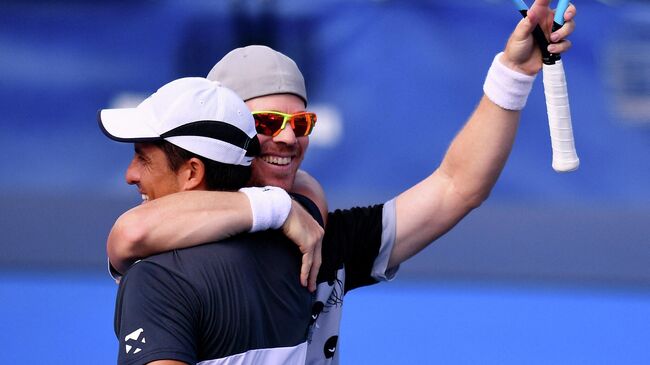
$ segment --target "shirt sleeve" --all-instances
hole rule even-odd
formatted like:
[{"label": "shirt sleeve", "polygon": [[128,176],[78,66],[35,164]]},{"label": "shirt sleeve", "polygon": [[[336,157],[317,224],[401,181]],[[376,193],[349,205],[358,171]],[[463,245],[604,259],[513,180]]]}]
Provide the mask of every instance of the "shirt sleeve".
[{"label": "shirt sleeve", "polygon": [[[387,264],[395,240],[394,217],[394,205],[391,201],[386,204],[382,204],[366,207],[358,207],[342,210],[338,210],[329,213],[323,241],[323,266],[320,271],[325,275],[335,273],[339,268],[345,267],[345,292],[355,288],[373,284],[380,280],[387,280],[393,278],[395,270],[387,272]],[[389,212],[388,220],[383,220],[384,210]],[[322,277],[319,281],[330,281],[334,279]]]},{"label": "shirt sleeve", "polygon": [[396,220],[395,199],[392,199],[383,205],[382,214],[382,230],[380,248],[377,256],[373,264],[372,273],[371,272],[372,277],[378,281],[389,281],[393,279],[399,269],[399,265],[388,269],[388,264],[396,239]]},{"label": "shirt sleeve", "polygon": [[109,274],[114,281],[119,284],[120,281],[122,277],[122,274],[116,270],[114,266],[111,263],[109,258],[107,258],[107,266]]},{"label": "shirt sleeve", "polygon": [[[370,285],[380,281],[388,281],[394,279],[400,265],[389,269],[388,262],[395,243],[396,229],[395,198],[385,203],[363,208],[357,207],[328,213],[328,223],[325,229],[325,234],[322,247],[323,263],[319,272],[318,282],[331,282],[337,278],[336,274],[339,269],[345,267],[345,288],[346,292],[357,287]],[[317,206],[308,198],[298,194],[292,193],[293,198],[299,202],[322,226],[323,222]]]},{"label": "shirt sleeve", "polygon": [[127,274],[121,280],[116,303],[115,322],[115,330],[119,343],[118,364],[145,364],[152,361],[164,359],[195,363],[197,347],[196,342],[197,307],[200,302],[190,284],[177,275],[154,263],[142,261],[131,267]]}]

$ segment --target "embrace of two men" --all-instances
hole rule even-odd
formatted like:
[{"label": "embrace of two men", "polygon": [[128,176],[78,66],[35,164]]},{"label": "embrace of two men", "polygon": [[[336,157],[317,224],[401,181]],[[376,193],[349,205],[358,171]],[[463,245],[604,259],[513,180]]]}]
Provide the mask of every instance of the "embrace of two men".
[{"label": "embrace of two men", "polygon": [[[403,262],[439,238],[488,197],[510,153],[522,109],[542,61],[531,35],[532,29],[553,16],[546,1],[537,1],[513,32],[503,52],[496,56],[486,78],[483,97],[467,122],[451,144],[441,164],[427,178],[385,203],[328,212],[323,191],[317,181],[299,169],[309,145],[309,135],[317,124],[317,116],[307,110],[308,99],[301,71],[290,58],[265,46],[250,46],[233,50],[216,64],[206,78],[187,78],[171,81],[134,109],[104,109],[99,116],[101,129],[113,140],[134,143],[135,155],[126,172],[127,183],[136,185],[145,203],[124,213],[116,222],[108,238],[108,253],[113,272],[122,276],[116,307],[115,329],[120,343],[119,364],[338,364],[337,344],[344,295],[355,288],[391,279]],[[571,47],[566,37],[573,32],[575,8],[570,6],[553,52],[562,53]]]}]

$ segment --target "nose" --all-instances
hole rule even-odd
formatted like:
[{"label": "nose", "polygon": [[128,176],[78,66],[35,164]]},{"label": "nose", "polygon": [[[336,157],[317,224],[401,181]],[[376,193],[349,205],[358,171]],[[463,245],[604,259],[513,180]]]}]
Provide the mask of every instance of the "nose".
[{"label": "nose", "polygon": [[277,143],[283,143],[289,145],[293,145],[297,143],[297,139],[292,127],[288,124],[286,126],[277,136],[273,137],[273,141]]},{"label": "nose", "polygon": [[139,183],[140,179],[140,175],[138,170],[136,167],[136,159],[134,158],[129,165],[126,171],[125,178],[127,184],[132,185]]}]

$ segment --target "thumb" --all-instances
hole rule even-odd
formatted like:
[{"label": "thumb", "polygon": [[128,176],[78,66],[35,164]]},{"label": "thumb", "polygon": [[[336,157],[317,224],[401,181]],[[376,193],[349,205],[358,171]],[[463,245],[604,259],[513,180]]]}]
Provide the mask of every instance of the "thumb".
[{"label": "thumb", "polygon": [[521,20],[516,27],[512,35],[512,38],[517,41],[522,41],[528,38],[537,24],[536,22],[532,22],[530,18],[526,17]]}]

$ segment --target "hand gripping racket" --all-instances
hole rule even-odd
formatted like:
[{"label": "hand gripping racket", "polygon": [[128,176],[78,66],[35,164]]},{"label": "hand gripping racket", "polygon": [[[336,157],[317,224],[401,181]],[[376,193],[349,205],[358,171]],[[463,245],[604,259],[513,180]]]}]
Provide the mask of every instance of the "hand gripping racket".
[{"label": "hand gripping racket", "polygon": [[[579,165],[579,159],[576,152],[573,134],[571,117],[566,80],[563,65],[559,54],[553,54],[548,51],[548,42],[542,29],[537,25],[533,31],[533,36],[541,51],[543,64],[543,80],[551,140],[553,154],[552,161],[552,168],[558,172],[569,172],[577,169]],[[559,0],[554,19],[553,32],[564,26],[564,14],[569,4],[569,0]],[[523,0],[513,0],[523,18],[527,16],[528,7]]]}]

